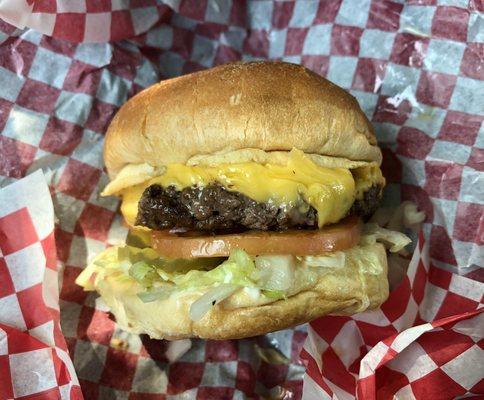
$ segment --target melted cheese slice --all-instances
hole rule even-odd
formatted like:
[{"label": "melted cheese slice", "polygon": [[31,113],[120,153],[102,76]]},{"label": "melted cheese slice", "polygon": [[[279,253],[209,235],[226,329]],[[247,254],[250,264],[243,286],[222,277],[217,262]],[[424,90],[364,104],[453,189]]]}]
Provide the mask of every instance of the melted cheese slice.
[{"label": "melted cheese slice", "polygon": [[[326,224],[337,222],[345,216],[359,194],[357,188],[371,186],[371,181],[382,177],[378,167],[362,167],[356,183],[353,173],[347,168],[330,168],[321,166],[315,163],[301,151],[293,149],[285,165],[267,164],[261,164],[253,162],[246,162],[235,164],[222,164],[214,166],[189,166],[181,164],[169,164],[163,173],[142,183],[126,188],[121,191],[123,199],[121,210],[125,218],[130,225],[134,225],[138,209],[138,203],[144,190],[152,184],[158,184],[164,187],[173,186],[178,190],[192,186],[205,186],[212,183],[218,183],[231,191],[236,191],[242,193],[258,202],[268,202],[278,206],[290,208],[304,206],[304,202],[314,207],[318,213],[318,222],[320,227]],[[378,169],[377,173],[371,172]]]}]

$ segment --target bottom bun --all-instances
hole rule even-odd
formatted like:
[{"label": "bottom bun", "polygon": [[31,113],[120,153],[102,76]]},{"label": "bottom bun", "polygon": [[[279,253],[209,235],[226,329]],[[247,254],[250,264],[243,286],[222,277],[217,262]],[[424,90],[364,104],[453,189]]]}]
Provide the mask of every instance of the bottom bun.
[{"label": "bottom bun", "polygon": [[145,333],[155,339],[178,339],[196,337],[211,339],[235,339],[249,337],[287,328],[310,321],[318,317],[329,314],[347,315],[378,307],[388,297],[387,262],[384,246],[378,243],[371,246],[373,255],[378,261],[379,265],[366,268],[359,268],[353,265],[342,268],[332,268],[321,274],[312,289],[302,291],[288,298],[269,303],[236,308],[232,308],[227,300],[215,306],[198,321],[192,321],[189,316],[190,305],[204,292],[175,295],[167,299],[144,303],[137,296],[139,286],[114,279],[108,275],[97,283],[95,287],[110,308],[121,328],[137,334]]}]

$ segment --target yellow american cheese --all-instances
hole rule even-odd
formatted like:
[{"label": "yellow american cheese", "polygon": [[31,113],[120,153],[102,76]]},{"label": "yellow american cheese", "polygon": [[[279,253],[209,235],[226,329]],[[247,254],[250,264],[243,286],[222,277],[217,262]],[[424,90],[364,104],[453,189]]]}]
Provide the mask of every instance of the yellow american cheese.
[{"label": "yellow american cheese", "polygon": [[[121,191],[123,199],[121,210],[128,223],[134,225],[138,209],[138,203],[144,190],[152,184],[158,184],[164,187],[173,185],[179,190],[191,186],[205,186],[216,181],[229,190],[242,193],[258,202],[271,202],[276,205],[291,207],[300,205],[302,199],[317,210],[319,226],[331,223],[337,222],[347,214],[357,195],[357,190],[354,176],[348,168],[329,168],[318,165],[298,150],[293,150],[285,165],[263,164],[252,162],[247,162],[236,164],[222,164],[215,166],[188,166],[181,164],[168,164],[163,174]],[[361,174],[361,181],[374,180],[370,173],[366,172]],[[358,186],[369,186],[358,182]]]}]

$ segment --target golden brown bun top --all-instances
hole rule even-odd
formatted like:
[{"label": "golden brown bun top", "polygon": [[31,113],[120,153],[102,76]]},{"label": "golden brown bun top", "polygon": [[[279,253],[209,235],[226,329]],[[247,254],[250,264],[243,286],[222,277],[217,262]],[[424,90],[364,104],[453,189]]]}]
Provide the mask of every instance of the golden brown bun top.
[{"label": "golden brown bun top", "polygon": [[353,97],[344,90],[302,66],[280,62],[249,62],[228,64],[176,78],[163,81],[144,90],[129,100],[119,111],[108,128],[104,151],[105,164],[112,179],[127,164],[147,163],[157,167],[171,163],[185,163],[194,156],[208,154],[221,153],[250,148],[268,151],[288,151],[295,147],[307,153],[347,158],[351,160],[374,161],[381,162],[381,152],[377,146],[372,126]]}]

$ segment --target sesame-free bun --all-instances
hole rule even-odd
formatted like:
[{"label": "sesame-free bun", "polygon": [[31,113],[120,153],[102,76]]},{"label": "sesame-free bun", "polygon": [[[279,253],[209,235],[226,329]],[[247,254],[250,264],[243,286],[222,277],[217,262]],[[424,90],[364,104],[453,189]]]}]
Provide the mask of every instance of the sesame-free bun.
[{"label": "sesame-free bun", "polygon": [[129,100],[119,111],[108,128],[104,151],[105,164],[111,178],[115,177],[122,168],[129,164],[147,163],[155,167],[175,163],[186,163],[195,156],[220,155],[243,149],[257,149],[265,151],[289,151],[295,147],[309,154],[342,157],[355,161],[372,161],[381,162],[381,153],[377,145],[372,126],[353,97],[344,90],[302,66],[280,62],[249,62],[228,64],[176,78],[163,81],[144,90]]},{"label": "sesame-free bun", "polygon": [[365,248],[367,259],[373,259],[373,265],[358,266],[354,263],[349,263],[340,268],[334,268],[320,275],[314,286],[287,298],[266,304],[251,304],[249,298],[242,293],[234,295],[214,307],[198,321],[192,321],[189,316],[190,305],[204,293],[174,295],[169,298],[143,303],[137,295],[143,288],[126,280],[121,280],[109,275],[96,282],[94,287],[100,294],[114,315],[119,326],[123,329],[136,334],[146,333],[153,338],[177,339],[195,337],[211,339],[235,339],[258,335],[298,325],[328,314],[341,314],[348,315],[378,307],[385,301],[388,295],[387,262],[386,252],[382,244],[376,243]]}]

